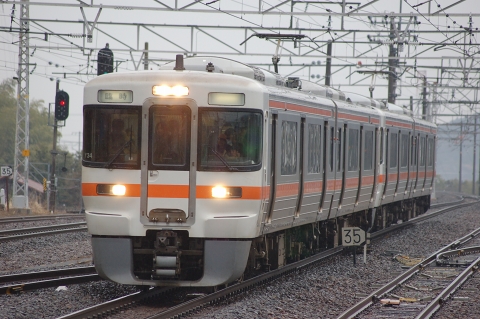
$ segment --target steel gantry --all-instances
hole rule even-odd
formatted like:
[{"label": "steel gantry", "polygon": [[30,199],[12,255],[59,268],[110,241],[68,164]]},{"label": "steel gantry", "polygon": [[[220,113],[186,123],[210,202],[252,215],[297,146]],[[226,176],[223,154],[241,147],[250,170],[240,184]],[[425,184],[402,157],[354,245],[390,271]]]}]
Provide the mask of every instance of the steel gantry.
[{"label": "steel gantry", "polygon": [[29,210],[28,195],[29,159],[29,64],[30,66],[29,57],[29,9],[28,0],[22,0],[20,6],[19,47],[17,81],[18,81],[17,98],[16,128],[14,162],[13,185],[13,196],[12,200],[13,208],[23,210]]}]

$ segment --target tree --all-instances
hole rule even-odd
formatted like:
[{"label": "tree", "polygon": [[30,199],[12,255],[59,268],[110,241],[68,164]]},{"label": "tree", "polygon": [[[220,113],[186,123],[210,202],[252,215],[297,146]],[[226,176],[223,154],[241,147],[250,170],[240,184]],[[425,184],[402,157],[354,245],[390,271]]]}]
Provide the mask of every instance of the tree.
[{"label": "tree", "polygon": [[[30,102],[29,125],[29,144],[30,154],[29,163],[31,163],[29,171],[29,178],[38,182],[42,183],[44,177],[48,177],[47,163],[51,163],[52,158],[51,151],[53,144],[53,127],[48,126],[48,110],[44,105],[44,101],[35,99]],[[8,79],[0,83],[0,134],[1,138],[0,147],[0,165],[14,165],[16,115],[17,108],[16,89],[16,81]],[[78,207],[80,203],[80,187],[81,163],[79,154],[70,154],[67,150],[57,147],[59,154],[67,153],[65,165],[68,171],[62,172],[64,161],[62,156],[57,155],[56,164],[58,181],[58,186],[57,202],[59,201],[67,207]],[[58,140],[62,135],[58,133]],[[79,191],[71,191],[75,189]]]}]

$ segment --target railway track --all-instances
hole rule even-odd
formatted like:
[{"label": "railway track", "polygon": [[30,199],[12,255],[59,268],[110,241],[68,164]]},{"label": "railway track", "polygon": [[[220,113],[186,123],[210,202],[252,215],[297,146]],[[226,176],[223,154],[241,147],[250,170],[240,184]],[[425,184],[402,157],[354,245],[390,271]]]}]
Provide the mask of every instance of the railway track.
[{"label": "railway track", "polygon": [[93,265],[88,267],[81,267],[34,272],[0,276],[0,284],[8,284],[0,287],[0,294],[12,294],[26,291],[66,285],[83,283],[102,279],[97,274]]},{"label": "railway track", "polygon": [[76,218],[81,218],[85,219],[85,215],[83,214],[58,214],[54,215],[48,215],[28,216],[10,217],[6,217],[0,218],[0,224],[15,223],[32,222],[37,221],[52,220]]},{"label": "railway track", "polygon": [[55,225],[34,227],[28,228],[23,228],[4,230],[0,231],[0,242],[12,240],[16,240],[30,237],[34,237],[43,236],[62,233],[68,232],[85,231],[87,230],[86,222],[79,222],[77,223],[71,223]]},{"label": "railway track", "polygon": [[[480,262],[480,246],[457,249],[460,245],[464,245],[480,235],[480,227],[467,235],[445,246],[425,259],[414,265],[391,281],[378,289],[341,314],[337,319],[362,318],[363,313],[368,318],[380,317],[385,318],[397,318],[401,316],[407,316],[418,318],[429,318],[440,308],[444,301],[464,283],[477,269]],[[473,253],[475,258],[458,263],[458,257]],[[456,261],[451,262],[452,257],[457,257]],[[465,270],[460,270],[460,266],[466,266]]]},{"label": "railway track", "polygon": [[[173,307],[166,308],[156,314],[149,317],[149,319],[178,318],[195,312],[205,307],[215,304],[232,297],[246,292],[258,286],[269,282],[293,272],[313,266],[319,262],[342,252],[344,247],[339,246],[286,266],[224,288],[213,293],[203,295],[199,294],[197,298],[182,303]],[[132,303],[139,303],[143,300],[168,292],[171,293],[172,289],[167,290],[154,288],[146,292],[141,292],[131,295],[86,309],[61,317],[61,319],[86,318],[101,314],[106,315],[116,313],[121,310],[132,306]],[[414,224],[439,215],[448,211],[456,209],[476,203],[477,202],[462,203],[463,199],[460,200],[455,201],[453,206],[452,203],[436,205],[431,208],[436,208],[447,205],[451,205],[450,206],[422,216],[413,220],[389,227],[387,231],[393,231],[399,228]],[[387,232],[383,232],[372,233],[372,240],[382,237]]]}]

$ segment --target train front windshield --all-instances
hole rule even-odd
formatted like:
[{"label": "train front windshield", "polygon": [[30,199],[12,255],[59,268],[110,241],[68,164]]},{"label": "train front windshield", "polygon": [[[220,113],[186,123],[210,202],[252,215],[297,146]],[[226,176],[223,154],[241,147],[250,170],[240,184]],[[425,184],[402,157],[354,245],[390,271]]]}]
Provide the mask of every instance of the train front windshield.
[{"label": "train front windshield", "polygon": [[261,164],[262,142],[262,113],[258,111],[250,111],[242,109],[228,109],[207,108],[199,110],[198,158],[199,166],[199,170],[207,171],[211,170],[218,171],[251,171],[260,169]]},{"label": "train front windshield", "polygon": [[137,169],[140,167],[140,107],[106,107],[102,108],[98,107],[86,106],[84,110],[84,151],[82,161],[84,166],[95,167]]}]

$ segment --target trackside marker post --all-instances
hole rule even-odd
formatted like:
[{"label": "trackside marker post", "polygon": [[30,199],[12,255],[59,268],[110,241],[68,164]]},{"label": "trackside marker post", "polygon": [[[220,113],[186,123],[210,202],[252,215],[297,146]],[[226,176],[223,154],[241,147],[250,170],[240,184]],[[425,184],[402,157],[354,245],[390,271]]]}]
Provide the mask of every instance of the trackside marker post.
[{"label": "trackside marker post", "polygon": [[[364,252],[364,261],[366,264],[366,245],[365,241],[366,235],[365,231],[358,227],[346,227],[342,228],[342,245],[345,246],[360,246],[365,245]],[[354,266],[356,263],[356,249],[355,247],[353,256],[353,260]]]}]

